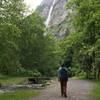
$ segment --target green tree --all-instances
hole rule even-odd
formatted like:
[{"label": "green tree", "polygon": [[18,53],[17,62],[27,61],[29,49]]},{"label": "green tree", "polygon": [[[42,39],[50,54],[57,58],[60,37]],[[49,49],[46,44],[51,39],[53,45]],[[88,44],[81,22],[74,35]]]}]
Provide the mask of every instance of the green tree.
[{"label": "green tree", "polygon": [[[76,34],[76,37],[78,38],[77,36],[81,34],[79,33],[82,33],[80,40],[80,41],[77,42],[76,47],[78,47],[78,49],[76,48],[74,48],[74,52],[77,52],[77,55],[74,55],[74,58],[78,59],[79,57],[79,61],[77,63],[81,64],[80,65],[87,74],[87,77],[91,77],[92,72],[93,73],[95,65],[94,66],[95,60],[95,53],[96,53],[94,48],[95,48],[96,44],[97,46],[96,42],[100,37],[100,28],[99,30],[100,25],[99,20],[100,22],[100,5],[99,0],[86,0],[88,1],[80,0],[70,0],[67,5],[67,9],[73,10],[72,11],[70,15],[71,15],[71,23],[70,21],[72,28]],[[76,40],[73,36],[73,40],[75,40],[76,42]],[[77,45],[78,43],[79,45],[79,46]],[[81,44],[80,42],[81,41]]]},{"label": "green tree", "polygon": [[8,22],[11,23],[16,24],[22,19],[23,19],[26,9],[24,2],[24,0],[0,0],[0,23]]},{"label": "green tree", "polygon": [[34,13],[30,15],[24,19],[21,23],[20,29],[22,30],[20,45],[21,52],[20,53],[21,58],[20,60],[22,65],[25,69],[32,70],[36,69],[37,70],[43,74],[41,75],[52,75],[54,73],[53,70],[54,68],[55,70],[58,65],[58,64],[60,57],[58,53],[59,51],[60,53],[60,50],[57,44],[57,43],[56,39],[49,35],[45,35],[45,29],[44,20],[36,13]]},{"label": "green tree", "polygon": [[49,34],[45,36],[45,41],[44,39],[45,43],[44,46],[45,44],[44,51],[44,55],[42,59],[43,59],[43,69],[40,70],[46,75],[51,76],[55,75],[59,66],[60,61],[61,61],[62,52],[60,47],[59,46],[59,41],[53,36]]},{"label": "green tree", "polygon": [[1,71],[6,74],[10,74],[11,73],[16,72],[17,68],[20,66],[19,59],[19,49],[18,42],[20,37],[20,33],[21,33],[19,29],[14,25],[12,24],[6,24],[8,23],[0,25],[0,71]]},{"label": "green tree", "polygon": [[98,39],[95,44],[95,70],[97,70],[93,72],[95,72],[95,77],[98,79],[100,79],[100,64],[99,66],[100,62],[100,39]]},{"label": "green tree", "polygon": [[25,10],[25,6],[23,2],[23,0],[14,0],[16,1],[10,0],[0,0],[0,72],[3,72],[5,74],[14,74],[18,71],[17,70],[21,65],[20,66],[19,51],[20,51],[19,48],[19,43],[21,32],[21,31],[18,26],[19,21],[24,18],[23,13]]},{"label": "green tree", "polygon": [[43,43],[44,37],[43,35],[45,26],[44,26],[42,18],[38,15],[38,14],[34,13],[30,15],[23,20],[22,21],[20,27],[22,31],[20,45],[21,53],[20,51],[21,59],[22,60],[20,60],[23,67],[28,68],[32,68],[33,66],[38,67],[39,62],[37,61],[41,61],[39,59],[42,55],[43,49],[42,51],[43,47]]}]

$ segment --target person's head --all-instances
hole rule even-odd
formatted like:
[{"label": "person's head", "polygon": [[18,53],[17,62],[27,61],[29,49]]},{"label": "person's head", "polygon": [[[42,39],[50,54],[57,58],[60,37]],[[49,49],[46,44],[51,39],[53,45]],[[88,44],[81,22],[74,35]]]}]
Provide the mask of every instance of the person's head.
[{"label": "person's head", "polygon": [[65,64],[62,64],[61,67],[65,67]]}]

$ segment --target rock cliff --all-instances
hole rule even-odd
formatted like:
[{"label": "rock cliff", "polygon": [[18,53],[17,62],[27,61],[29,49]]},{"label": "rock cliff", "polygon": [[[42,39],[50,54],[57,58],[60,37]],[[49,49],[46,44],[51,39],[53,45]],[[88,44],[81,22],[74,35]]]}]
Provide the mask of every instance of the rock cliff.
[{"label": "rock cliff", "polygon": [[[66,24],[68,20],[67,16],[68,16],[67,10],[65,9],[65,5],[67,2],[67,0],[55,0],[55,2],[50,16],[50,20],[48,26],[47,32],[53,34],[57,37],[60,38],[62,38],[69,33],[68,30],[67,25]],[[49,13],[51,7],[52,7],[54,0],[43,0],[41,4],[37,9],[37,10],[40,14],[42,16],[46,19],[44,20],[47,20]]]}]

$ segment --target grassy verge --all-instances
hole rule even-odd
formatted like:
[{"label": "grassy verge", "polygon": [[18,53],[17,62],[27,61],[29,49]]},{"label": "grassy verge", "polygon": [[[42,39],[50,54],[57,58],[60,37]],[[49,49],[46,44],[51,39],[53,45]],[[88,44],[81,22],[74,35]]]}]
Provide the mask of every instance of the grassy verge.
[{"label": "grassy verge", "polygon": [[0,84],[6,85],[13,84],[19,84],[24,82],[26,78],[24,77],[17,77],[5,76],[0,76]]},{"label": "grassy verge", "polygon": [[91,95],[94,99],[95,100],[100,100],[100,82],[97,82],[93,89],[91,93]]},{"label": "grassy verge", "polygon": [[38,96],[39,94],[39,92],[32,90],[19,90],[21,91],[11,92],[13,93],[8,93],[0,94],[0,100],[28,100],[34,96]]}]

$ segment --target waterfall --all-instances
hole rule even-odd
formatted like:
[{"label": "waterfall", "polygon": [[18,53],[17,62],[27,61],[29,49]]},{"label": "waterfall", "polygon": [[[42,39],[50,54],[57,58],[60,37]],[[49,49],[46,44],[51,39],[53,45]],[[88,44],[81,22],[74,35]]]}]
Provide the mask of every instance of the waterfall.
[{"label": "waterfall", "polygon": [[46,27],[48,27],[49,21],[50,23],[51,15],[52,11],[56,0],[53,0],[53,3],[49,11],[48,16],[45,22]]}]

